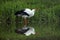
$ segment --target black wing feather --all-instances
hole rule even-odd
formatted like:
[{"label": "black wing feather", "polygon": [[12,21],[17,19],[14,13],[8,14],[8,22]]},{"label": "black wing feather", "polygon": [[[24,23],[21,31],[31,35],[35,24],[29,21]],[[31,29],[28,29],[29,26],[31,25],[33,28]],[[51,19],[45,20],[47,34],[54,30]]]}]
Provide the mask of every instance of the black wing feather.
[{"label": "black wing feather", "polygon": [[22,11],[18,11],[14,14],[17,15],[25,15],[29,16],[29,13],[28,15],[25,11],[24,13],[25,10],[20,10]]}]

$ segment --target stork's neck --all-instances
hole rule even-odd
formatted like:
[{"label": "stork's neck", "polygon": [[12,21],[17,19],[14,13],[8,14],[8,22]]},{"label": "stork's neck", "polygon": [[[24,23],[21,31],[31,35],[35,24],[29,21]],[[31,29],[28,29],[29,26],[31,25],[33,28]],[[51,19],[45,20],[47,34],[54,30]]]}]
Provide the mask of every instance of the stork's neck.
[{"label": "stork's neck", "polygon": [[32,9],[32,12],[35,12],[35,9]]},{"label": "stork's neck", "polygon": [[32,11],[33,15],[35,13],[35,9],[32,9],[31,13]]}]

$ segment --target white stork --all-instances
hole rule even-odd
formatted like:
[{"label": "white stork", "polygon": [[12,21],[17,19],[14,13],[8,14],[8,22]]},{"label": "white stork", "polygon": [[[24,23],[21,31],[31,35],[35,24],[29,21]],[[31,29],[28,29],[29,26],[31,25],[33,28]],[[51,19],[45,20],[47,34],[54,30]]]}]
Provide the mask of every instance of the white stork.
[{"label": "white stork", "polygon": [[15,15],[18,16],[22,16],[24,18],[29,18],[33,16],[34,16],[35,10],[36,9],[32,9],[32,10],[28,8],[21,10],[16,12]]},{"label": "white stork", "polygon": [[20,29],[17,29],[16,31],[17,33],[26,34],[24,35],[28,36],[32,34],[35,34],[34,28],[30,27],[26,27],[28,22],[27,23],[27,18],[29,18],[33,16],[34,16],[35,10],[36,9],[32,9],[32,10],[28,8],[21,10],[16,12],[15,15],[18,16],[22,16],[24,19],[24,28]]},{"label": "white stork", "polygon": [[36,9],[32,9],[32,10],[28,8],[21,10],[16,12],[15,15],[18,16],[22,16],[24,19],[24,26],[26,26],[28,22],[27,23],[27,18],[29,18],[33,16],[34,16],[35,10]]}]

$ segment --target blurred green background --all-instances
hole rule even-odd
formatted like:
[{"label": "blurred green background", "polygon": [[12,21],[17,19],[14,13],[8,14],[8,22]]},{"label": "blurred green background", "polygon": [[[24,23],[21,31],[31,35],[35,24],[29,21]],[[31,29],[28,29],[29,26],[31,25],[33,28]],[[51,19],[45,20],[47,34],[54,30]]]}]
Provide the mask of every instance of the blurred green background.
[{"label": "blurred green background", "polygon": [[[60,37],[59,39],[60,35],[60,0],[0,0],[0,40],[60,40]],[[14,13],[19,10],[24,9],[25,8],[31,8],[31,9],[35,8],[36,10],[35,14],[32,18],[28,19],[29,21],[28,27],[29,26],[34,27],[36,31],[36,34],[34,35],[28,36],[27,38],[27,36],[15,33],[15,29],[17,28],[21,28],[24,26],[23,22],[23,18],[19,17],[17,19],[15,15],[14,14]]]}]

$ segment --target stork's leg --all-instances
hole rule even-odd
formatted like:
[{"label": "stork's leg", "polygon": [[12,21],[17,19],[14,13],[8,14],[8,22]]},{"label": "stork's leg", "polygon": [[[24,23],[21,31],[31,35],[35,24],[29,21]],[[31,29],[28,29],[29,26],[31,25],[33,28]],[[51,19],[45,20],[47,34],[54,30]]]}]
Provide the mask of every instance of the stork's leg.
[{"label": "stork's leg", "polygon": [[24,17],[24,27],[26,27],[28,22],[26,17],[25,19]]}]

